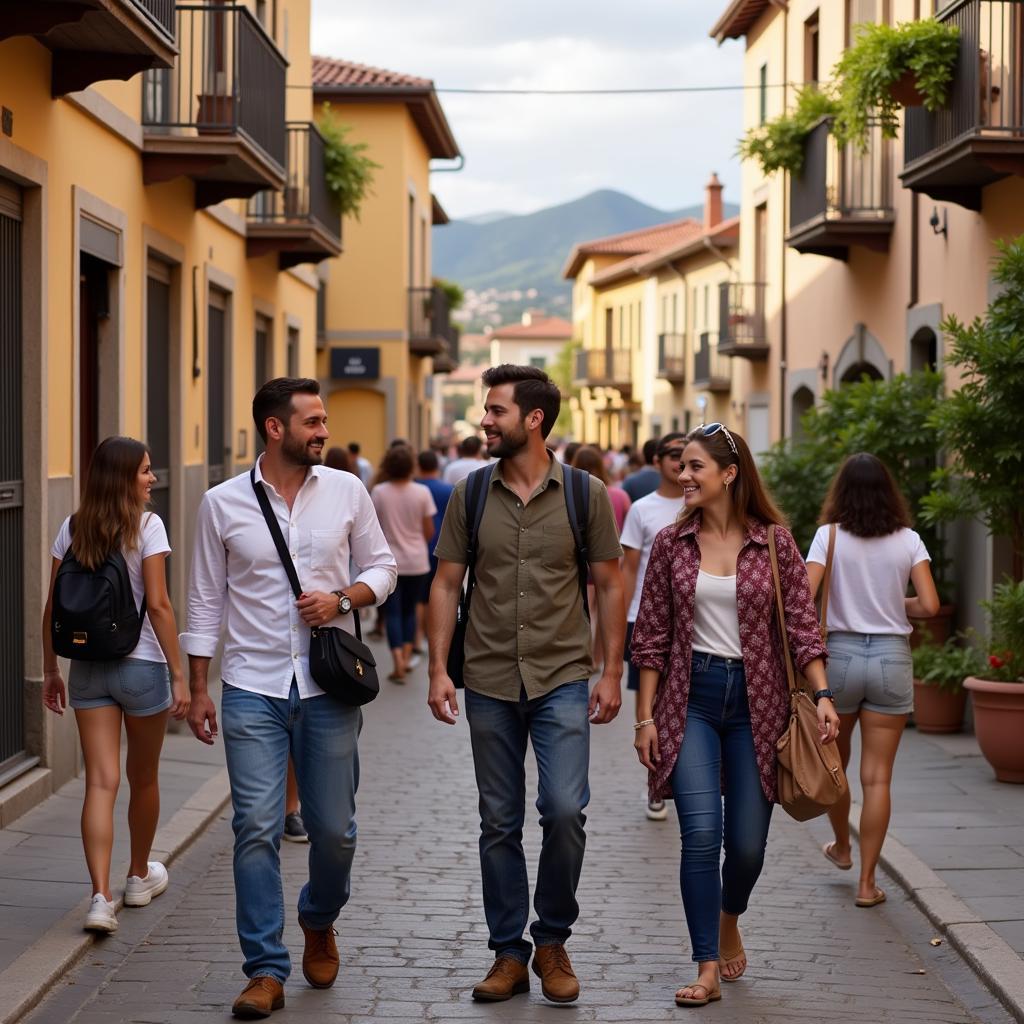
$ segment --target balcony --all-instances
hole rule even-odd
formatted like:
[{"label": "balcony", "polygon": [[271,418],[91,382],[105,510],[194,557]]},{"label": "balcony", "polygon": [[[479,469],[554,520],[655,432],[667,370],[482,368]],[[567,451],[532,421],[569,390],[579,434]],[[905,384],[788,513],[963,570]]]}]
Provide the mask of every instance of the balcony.
[{"label": "balcony", "polygon": [[81,90],[98,81],[114,79],[126,80],[147,69],[171,67],[177,54],[173,0],[31,0],[31,2],[4,3],[0,12],[0,40],[30,34],[52,51],[51,92],[54,97]]},{"label": "balcony", "polygon": [[685,335],[677,333],[663,333],[658,335],[658,356],[657,377],[666,380],[675,385],[685,384]]},{"label": "balcony", "polygon": [[450,373],[457,369],[459,361],[459,345],[460,331],[458,327],[453,325],[451,341],[446,342],[442,352],[433,357],[433,373]]},{"label": "balcony", "polygon": [[234,5],[181,5],[175,7],[180,54],[176,69],[146,72],[143,82],[143,180],[148,185],[185,176],[194,180],[196,207],[203,208],[230,198],[248,198],[265,189],[282,190],[286,184],[285,60],[248,8]]},{"label": "balcony", "polygon": [[862,153],[853,145],[839,146],[830,131],[831,121],[825,118],[812,130],[805,143],[802,175],[790,177],[790,226],[786,244],[802,253],[813,253],[846,261],[850,246],[860,246],[879,251],[887,251],[894,220],[891,192],[890,148],[877,125],[871,128],[867,151]]},{"label": "balcony", "polygon": [[576,354],[576,365],[575,380],[578,385],[590,387],[607,387],[616,389],[627,399],[632,391],[631,352],[627,349],[580,349]]},{"label": "balcony", "polygon": [[719,339],[716,351],[722,356],[737,356],[754,361],[765,360],[769,350],[765,313],[765,297],[766,285],[762,283],[747,283],[723,282],[719,287]]},{"label": "balcony", "polygon": [[420,356],[438,356],[445,352],[446,347],[450,349],[453,329],[451,322],[448,298],[445,292],[437,286],[427,287],[413,287],[408,289],[409,337],[409,347],[412,354]]},{"label": "balcony", "polygon": [[262,191],[249,200],[247,215],[247,254],[250,258],[277,252],[280,270],[304,263],[315,263],[341,254],[341,217],[326,183],[325,172],[325,142],[316,127],[309,123],[287,123],[286,185],[282,192]]},{"label": "balcony", "polygon": [[728,393],[731,389],[731,365],[721,351],[721,343],[716,345],[710,332],[702,332],[699,336],[699,343],[694,352],[694,388],[715,393]]},{"label": "balcony", "polygon": [[935,15],[939,21],[956,25],[960,30],[960,53],[946,108],[930,114],[924,107],[907,109],[905,125],[904,168],[900,176],[905,187],[944,202],[951,202],[978,212],[981,208],[983,187],[1012,174],[1024,176],[1024,0],[955,0]]}]

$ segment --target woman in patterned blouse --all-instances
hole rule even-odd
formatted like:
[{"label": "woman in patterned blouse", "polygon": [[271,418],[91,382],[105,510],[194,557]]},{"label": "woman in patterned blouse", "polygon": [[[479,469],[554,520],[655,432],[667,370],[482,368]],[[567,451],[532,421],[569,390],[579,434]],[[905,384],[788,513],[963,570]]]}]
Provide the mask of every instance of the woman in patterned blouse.
[{"label": "woman in patterned blouse", "polygon": [[[761,871],[773,802],[777,802],[776,743],[788,720],[788,696],[767,540],[767,526],[774,524],[789,643],[795,662],[815,691],[826,690],[825,656],[803,558],[763,485],[745,440],[718,423],[698,427],[686,437],[680,475],[686,505],[678,523],[661,531],[653,545],[633,636],[632,656],[641,670],[635,748],[649,772],[650,798],[674,798],[682,835],[681,890],[694,961],[699,965],[699,979],[675,993],[678,1006],[699,1006],[720,998],[720,980],[736,981],[748,964],[737,924]],[[826,695],[817,702],[822,741],[835,741],[840,720]],[[724,833],[725,861],[719,868]]]}]

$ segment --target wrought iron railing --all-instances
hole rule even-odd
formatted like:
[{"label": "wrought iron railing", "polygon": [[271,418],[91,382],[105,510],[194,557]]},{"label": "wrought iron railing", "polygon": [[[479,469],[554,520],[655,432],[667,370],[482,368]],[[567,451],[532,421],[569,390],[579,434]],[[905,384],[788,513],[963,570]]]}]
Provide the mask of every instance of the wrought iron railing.
[{"label": "wrought iron railing", "polygon": [[631,352],[626,349],[601,348],[579,350],[576,355],[576,380],[588,386],[606,386],[617,387],[630,385],[632,381],[631,366]]},{"label": "wrought iron railing", "polygon": [[724,347],[748,344],[758,346],[767,344],[765,309],[765,298],[766,284],[762,282],[752,283],[722,282],[719,287],[719,344]]},{"label": "wrought iron railing", "polygon": [[720,355],[712,332],[705,331],[698,334],[698,343],[694,351],[694,384],[697,388],[727,383],[731,380],[731,365],[728,358]]},{"label": "wrought iron railing", "polygon": [[681,380],[685,378],[685,335],[680,333],[663,333],[658,335],[658,376],[666,379]]},{"label": "wrought iron railing", "polygon": [[132,0],[133,5],[146,17],[165,33],[172,41],[175,36],[175,0]]},{"label": "wrought iron railing", "polygon": [[855,144],[839,146],[831,131],[831,119],[823,119],[811,131],[804,144],[804,162],[801,174],[790,176],[790,231],[796,231],[799,226],[818,219],[878,219],[892,216],[891,167],[891,148],[878,125],[870,126],[867,151],[861,152]]},{"label": "wrought iron railing", "polygon": [[412,343],[428,342],[440,339],[450,342],[452,329],[448,296],[439,286],[413,287],[408,289],[409,314],[409,338]]},{"label": "wrought iron railing", "polygon": [[287,62],[252,14],[243,6],[233,4],[215,5],[178,4],[176,10],[179,57],[176,68],[145,71],[143,82],[143,124],[148,127],[195,135],[244,134],[283,169],[286,161],[285,98]]},{"label": "wrought iron railing", "polygon": [[1024,139],[1024,0],[955,0],[936,13],[937,21],[959,28],[959,55],[946,107],[932,113],[921,107],[910,108],[906,111],[904,162],[905,168],[934,151],[969,136]]}]

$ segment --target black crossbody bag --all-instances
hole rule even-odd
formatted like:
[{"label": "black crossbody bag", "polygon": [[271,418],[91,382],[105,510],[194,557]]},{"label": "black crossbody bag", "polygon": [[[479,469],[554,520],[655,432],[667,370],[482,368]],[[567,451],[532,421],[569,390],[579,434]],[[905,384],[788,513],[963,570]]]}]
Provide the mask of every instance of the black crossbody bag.
[{"label": "black crossbody bag", "polygon": [[[361,706],[375,699],[379,693],[379,682],[373,652],[362,641],[358,609],[353,609],[356,636],[338,627],[319,627],[311,629],[309,657],[309,670],[315,683],[330,696],[349,706]],[[294,564],[262,483],[256,481],[254,468],[250,473],[253,489],[296,598],[301,596],[302,590]]]}]

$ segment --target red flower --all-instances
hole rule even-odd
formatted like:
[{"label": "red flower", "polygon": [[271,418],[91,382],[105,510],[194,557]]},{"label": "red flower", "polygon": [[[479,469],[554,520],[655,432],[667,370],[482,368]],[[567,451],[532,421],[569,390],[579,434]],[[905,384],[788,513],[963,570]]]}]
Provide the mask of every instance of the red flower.
[{"label": "red flower", "polygon": [[994,655],[989,655],[988,661],[990,666],[995,669],[1000,669],[1004,667],[1006,663],[1003,659],[998,656],[993,654]]}]

